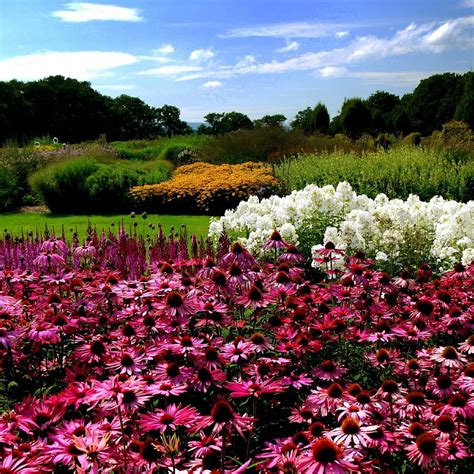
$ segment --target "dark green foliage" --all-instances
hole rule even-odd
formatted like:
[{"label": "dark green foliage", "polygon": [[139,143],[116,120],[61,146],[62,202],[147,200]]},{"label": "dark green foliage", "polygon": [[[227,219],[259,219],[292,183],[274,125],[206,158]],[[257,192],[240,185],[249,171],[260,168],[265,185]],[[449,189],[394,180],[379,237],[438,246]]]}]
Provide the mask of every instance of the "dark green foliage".
[{"label": "dark green foliage", "polygon": [[130,187],[141,184],[157,183],[169,178],[170,171],[168,167],[159,162],[131,162],[98,155],[91,155],[82,157],[70,158],[54,164],[32,175],[30,179],[31,186],[41,197],[50,210],[55,213],[103,213],[128,212],[131,204],[128,197]]},{"label": "dark green foliage", "polygon": [[315,108],[313,114],[314,112],[314,127],[316,132],[323,133],[327,133],[329,126],[330,121],[330,117],[326,106],[320,102],[319,102]]},{"label": "dark green foliage", "polygon": [[164,135],[168,137],[175,135],[182,135],[191,134],[192,130],[190,126],[185,122],[180,119],[180,111],[177,107],[169,105],[165,105],[155,110],[156,119],[157,123],[160,128],[160,135]]},{"label": "dark green foliage", "polygon": [[288,119],[283,115],[281,114],[276,114],[274,115],[266,115],[259,119],[255,120],[254,121],[254,127],[256,128],[269,127],[283,127],[284,122]]},{"label": "dark green foliage", "polygon": [[294,120],[291,123],[291,127],[295,130],[300,130],[307,135],[311,135],[316,132],[321,133],[327,133],[329,127],[330,119],[329,114],[325,105],[320,102],[313,108],[309,107],[297,113]]},{"label": "dark green foliage", "polygon": [[464,88],[463,93],[456,107],[454,118],[455,120],[462,121],[466,123],[474,130],[474,72],[469,72],[464,75]]},{"label": "dark green foliage", "polygon": [[341,110],[341,121],[342,127],[347,136],[353,139],[359,138],[362,134],[367,132],[371,129],[372,121],[372,116],[370,111],[362,99],[356,98],[345,100]]},{"label": "dark green foliage", "polygon": [[413,125],[409,115],[402,107],[398,107],[393,111],[392,124],[392,128],[394,132],[398,134],[405,135],[409,134],[412,129],[413,129]]},{"label": "dark green foliage", "polygon": [[[233,112],[217,113],[210,113],[204,116],[204,117],[210,128],[209,133],[215,135],[219,135],[243,129],[253,129],[253,123],[248,116],[239,112],[231,111]],[[204,132],[201,128],[200,133]]]},{"label": "dark green foliage", "polygon": [[435,130],[440,130],[443,124],[449,121],[454,117],[457,105],[460,101],[464,93],[464,80],[462,75],[451,73],[431,75],[429,78],[422,80],[405,102],[404,107],[411,119],[413,128],[421,133],[425,136],[430,134]]},{"label": "dark green foliage", "polygon": [[5,167],[0,167],[0,212],[3,212],[14,209],[21,204],[21,196],[19,196],[17,179],[14,171]]}]

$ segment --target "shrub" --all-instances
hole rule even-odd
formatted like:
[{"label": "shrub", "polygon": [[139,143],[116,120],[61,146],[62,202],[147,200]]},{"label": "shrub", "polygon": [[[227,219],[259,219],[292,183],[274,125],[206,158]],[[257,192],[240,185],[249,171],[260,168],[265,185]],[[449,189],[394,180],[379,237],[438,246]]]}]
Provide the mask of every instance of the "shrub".
[{"label": "shrub", "polygon": [[238,165],[215,165],[198,162],[192,164],[179,167],[170,181],[155,185],[145,185],[132,188],[130,194],[140,208],[152,212],[185,214],[194,213],[201,213],[218,215],[235,206],[243,199],[247,199],[250,195],[267,196],[275,192],[278,186],[278,182],[271,174],[269,168],[262,164],[246,163]]},{"label": "shrub", "polygon": [[417,132],[413,132],[403,138],[403,142],[405,145],[414,146],[419,146],[421,143],[421,133]]},{"label": "shrub", "polygon": [[33,175],[30,181],[33,188],[42,198],[52,212],[61,213],[105,213],[129,210],[130,201],[128,193],[132,186],[149,183],[157,183],[169,178],[170,168],[162,163],[158,162],[133,163],[127,161],[95,156],[89,157],[82,157],[70,158],[54,164]]}]

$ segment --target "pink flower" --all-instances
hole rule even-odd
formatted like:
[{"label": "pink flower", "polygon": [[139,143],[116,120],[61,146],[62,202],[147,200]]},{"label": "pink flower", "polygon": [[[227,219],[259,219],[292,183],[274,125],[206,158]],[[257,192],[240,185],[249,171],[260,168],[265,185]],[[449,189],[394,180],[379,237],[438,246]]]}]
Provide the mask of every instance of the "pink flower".
[{"label": "pink flower", "polygon": [[276,229],[271,235],[269,239],[263,244],[263,249],[264,251],[271,250],[279,250],[285,248],[287,248],[289,244],[283,240],[280,234]]},{"label": "pink flower", "polygon": [[181,404],[171,404],[165,409],[157,409],[154,413],[141,415],[138,423],[145,431],[158,430],[162,433],[164,433],[168,430],[176,430],[179,425],[188,428],[195,423],[198,418],[198,414],[197,410],[189,406],[182,407]]},{"label": "pink flower", "polygon": [[250,381],[231,382],[225,383],[225,388],[231,391],[230,395],[232,398],[249,397],[253,397],[257,398],[265,394],[272,393],[279,393],[285,390],[280,381],[273,381],[267,380],[261,382],[248,380]]},{"label": "pink flower", "polygon": [[426,432],[421,434],[417,437],[415,442],[406,448],[407,452],[407,457],[413,462],[426,469],[437,465],[440,460],[444,460],[448,457],[448,452],[446,444],[440,440],[436,439],[431,433]]},{"label": "pink flower", "polygon": [[356,417],[347,417],[341,423],[340,427],[334,429],[328,433],[328,437],[334,438],[335,443],[343,443],[345,446],[358,448],[360,446],[366,447],[370,442],[369,434],[377,430],[378,426],[374,425],[370,426],[362,426]]}]

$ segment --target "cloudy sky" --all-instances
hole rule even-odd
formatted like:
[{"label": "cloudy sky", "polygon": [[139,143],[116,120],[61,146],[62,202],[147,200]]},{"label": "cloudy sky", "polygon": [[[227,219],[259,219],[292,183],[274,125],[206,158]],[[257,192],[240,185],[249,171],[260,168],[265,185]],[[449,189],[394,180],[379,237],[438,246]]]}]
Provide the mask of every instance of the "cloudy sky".
[{"label": "cloudy sky", "polygon": [[53,0],[0,0],[0,80],[33,80],[57,74],[88,81],[104,94],[115,96],[123,93],[139,97],[154,107],[169,104],[178,106],[185,120],[200,121],[205,113],[236,110],[257,118],[268,113],[282,113],[291,118],[299,110],[323,100],[332,115],[337,113],[345,97],[366,97],[376,90],[386,90],[400,95],[411,90],[423,78],[435,73],[450,71],[462,73],[472,69],[474,64],[474,0],[117,0],[94,2],[68,2]]}]

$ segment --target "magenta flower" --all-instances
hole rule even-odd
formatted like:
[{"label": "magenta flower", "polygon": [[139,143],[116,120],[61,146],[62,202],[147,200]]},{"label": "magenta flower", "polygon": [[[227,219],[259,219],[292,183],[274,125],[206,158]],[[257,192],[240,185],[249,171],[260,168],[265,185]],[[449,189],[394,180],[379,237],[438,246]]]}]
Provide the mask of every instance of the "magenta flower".
[{"label": "magenta flower", "polygon": [[157,409],[154,413],[148,414],[142,414],[137,423],[146,431],[157,430],[164,434],[167,430],[176,430],[178,426],[190,427],[198,421],[199,417],[197,410],[189,406],[182,407],[181,404],[171,404],[165,409]]}]

